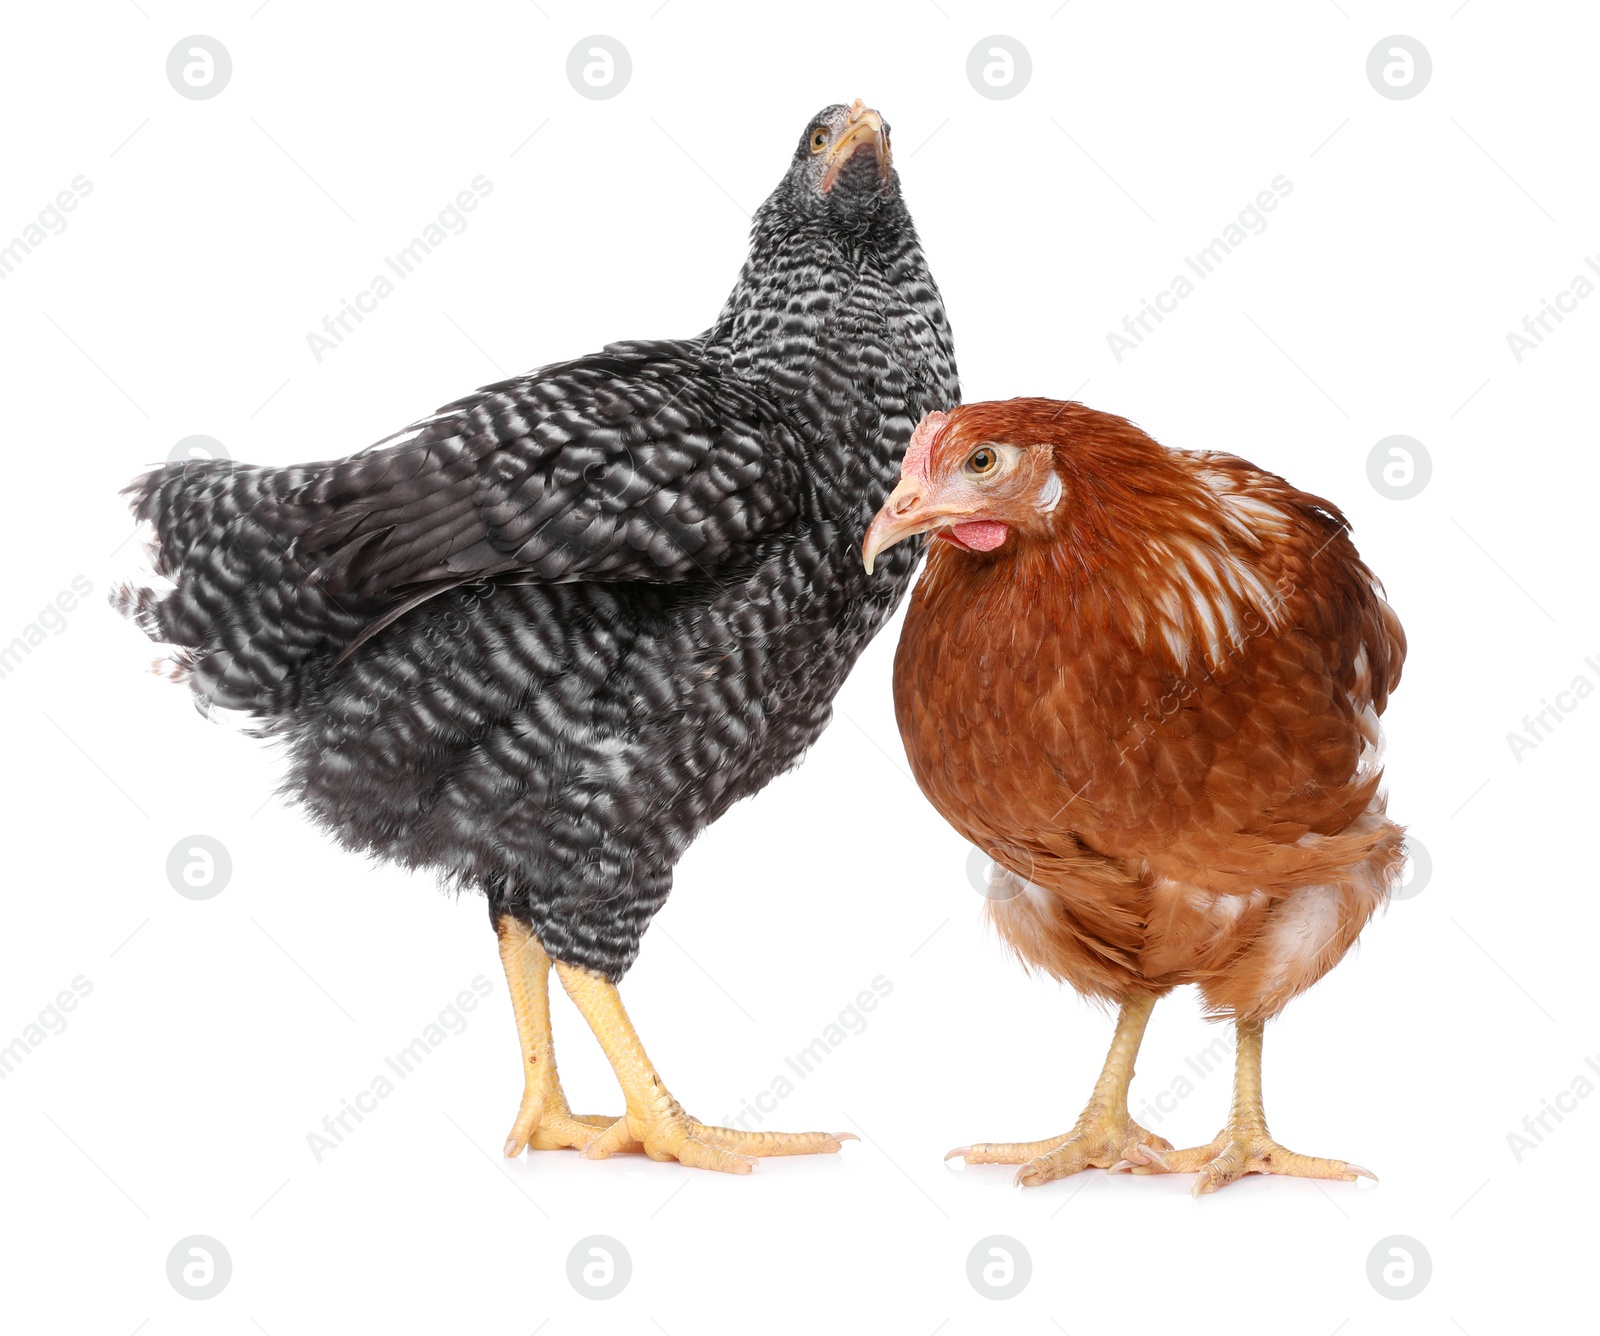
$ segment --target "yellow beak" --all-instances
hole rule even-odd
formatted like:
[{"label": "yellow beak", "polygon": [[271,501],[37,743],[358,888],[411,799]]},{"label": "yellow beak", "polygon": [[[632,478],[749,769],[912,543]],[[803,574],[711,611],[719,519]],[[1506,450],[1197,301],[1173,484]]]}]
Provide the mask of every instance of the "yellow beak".
[{"label": "yellow beak", "polygon": [[864,537],[862,555],[866,572],[872,573],[877,557],[884,551],[905,539],[927,531],[942,520],[971,512],[930,503],[927,498],[927,485],[919,477],[902,478],[873,519]]},{"label": "yellow beak", "polygon": [[845,128],[828,149],[824,158],[824,173],[821,184],[823,192],[831,189],[841,169],[860,148],[870,145],[874,151],[881,176],[887,177],[892,162],[887,132],[880,115],[857,99],[851,107]]}]

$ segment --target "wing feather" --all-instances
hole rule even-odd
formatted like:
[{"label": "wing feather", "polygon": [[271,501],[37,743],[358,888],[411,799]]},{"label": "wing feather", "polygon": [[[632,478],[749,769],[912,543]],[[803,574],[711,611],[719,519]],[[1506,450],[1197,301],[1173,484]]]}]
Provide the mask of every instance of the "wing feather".
[{"label": "wing feather", "polygon": [[294,556],[310,577],[335,597],[412,597],[417,586],[515,570],[536,579],[679,580],[708,572],[750,538],[785,525],[804,506],[798,440],[776,407],[689,342],[622,345],[492,386],[444,408],[400,438],[324,468],[276,504],[282,531],[295,533]]}]

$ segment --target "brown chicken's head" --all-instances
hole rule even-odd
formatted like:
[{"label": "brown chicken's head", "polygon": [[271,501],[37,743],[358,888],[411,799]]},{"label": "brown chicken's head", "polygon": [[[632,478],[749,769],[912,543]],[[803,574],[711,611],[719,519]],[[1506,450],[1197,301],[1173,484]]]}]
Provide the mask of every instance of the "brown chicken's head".
[{"label": "brown chicken's head", "polygon": [[901,480],[876,515],[864,538],[862,556],[869,574],[879,553],[905,539],[924,532],[971,553],[997,550],[1013,537],[1047,537],[1055,533],[1056,517],[1068,490],[1055,453],[1067,426],[1054,420],[1063,410],[1080,406],[1043,400],[1015,400],[1008,403],[975,404],[928,414],[917,426],[903,460]]}]

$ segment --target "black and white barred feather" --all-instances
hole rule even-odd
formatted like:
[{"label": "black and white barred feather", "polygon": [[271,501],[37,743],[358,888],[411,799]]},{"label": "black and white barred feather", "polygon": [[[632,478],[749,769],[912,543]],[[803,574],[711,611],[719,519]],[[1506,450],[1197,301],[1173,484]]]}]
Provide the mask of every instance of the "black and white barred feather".
[{"label": "black and white barred feather", "polygon": [[[790,172],[756,216],[749,258],[715,325],[696,340],[622,343],[485,388],[377,446],[343,460],[275,469],[210,462],[169,464],[131,486],[134,513],[154,527],[153,559],[171,591],[122,590],[119,604],[174,656],[201,703],[245,712],[288,746],[287,791],[348,846],[437,872],[527,921],[555,959],[622,976],[687,844],[725,809],[795,763],[826,725],[837,688],[908,586],[917,549],[903,544],[867,577],[857,555],[861,534],[892,483],[916,420],[960,397],[948,325],[895,178],[859,154],[824,192],[803,138]],[[839,123],[846,109],[831,107],[811,124]]]}]

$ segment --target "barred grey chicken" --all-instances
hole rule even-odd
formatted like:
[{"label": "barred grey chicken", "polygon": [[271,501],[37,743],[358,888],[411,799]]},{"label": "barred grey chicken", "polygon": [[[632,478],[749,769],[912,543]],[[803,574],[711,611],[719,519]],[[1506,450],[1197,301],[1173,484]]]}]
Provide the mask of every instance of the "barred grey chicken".
[{"label": "barred grey chicken", "polygon": [[[894,481],[915,422],[960,398],[949,328],[892,168],[888,126],[859,102],[828,107],[809,122],[785,177],[755,216],[749,257],[714,326],[693,340],[622,343],[491,386],[348,459],[279,469],[212,462],[168,464],[130,487],[135,515],[153,525],[152,559],[171,589],[123,588],[117,600],[154,638],[176,646],[175,663],[203,706],[244,712],[287,746],[286,791],[345,844],[484,893],[496,927],[521,1039],[526,1090],[504,1152],[573,1146],[596,1158],[630,1149],[700,1167],[747,1173],[757,1155],[837,1151],[839,1136],[718,1130],[689,1119],[655,1073],[614,989],[671,888],[674,865],[692,839],[731,805],[794,764],[823,731],[844,676],[903,595],[918,555],[913,544],[894,550],[869,577],[856,556],[861,533]],[[617,1071],[627,1107],[619,1118],[571,1114],[555,1071],[547,1006],[551,962]]]}]

